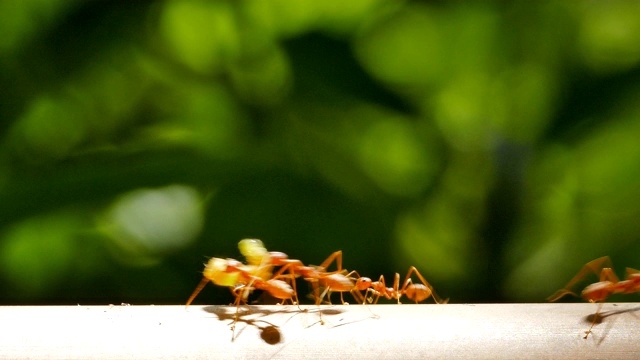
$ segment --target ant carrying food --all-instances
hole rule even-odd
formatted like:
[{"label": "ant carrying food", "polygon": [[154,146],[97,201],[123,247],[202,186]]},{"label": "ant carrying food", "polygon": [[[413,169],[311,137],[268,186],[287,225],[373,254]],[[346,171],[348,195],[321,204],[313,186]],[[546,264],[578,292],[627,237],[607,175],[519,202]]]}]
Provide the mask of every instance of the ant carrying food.
[{"label": "ant carrying food", "polygon": [[[361,276],[355,271],[349,272],[342,268],[342,251],[337,251],[328,256],[319,266],[307,265],[296,259],[291,259],[283,252],[267,251],[262,241],[255,239],[244,239],[239,242],[238,246],[241,253],[246,258],[247,264],[234,259],[211,258],[205,266],[203,278],[186,303],[188,307],[209,281],[219,286],[229,287],[235,298],[236,314],[233,329],[238,320],[240,303],[247,304],[249,294],[256,289],[266,291],[274,297],[282,300],[282,305],[288,301],[300,308],[295,278],[300,277],[312,284],[315,303],[319,306],[326,296],[329,304],[331,292],[339,292],[342,305],[348,304],[344,301],[343,292],[350,292],[357,302],[363,304],[370,302],[376,303],[381,296],[390,300],[395,299],[399,304],[402,295],[418,303],[430,297],[438,304],[447,303],[436,295],[433,288],[413,265],[409,270],[400,288],[400,275],[396,273],[393,287],[386,287],[383,275],[376,281]],[[422,282],[413,284],[412,275],[416,276]],[[328,272],[328,268],[335,262],[336,270]],[[375,301],[368,299],[369,294],[375,297]],[[364,297],[360,291],[366,291]],[[323,323],[320,312],[320,323]],[[325,290],[320,294],[320,288]],[[276,267],[280,268],[274,273]]]},{"label": "ant carrying food", "polygon": [[[620,281],[613,270],[611,261],[608,255],[600,258],[593,260],[584,265],[582,269],[569,282],[565,287],[559,290],[548,298],[549,301],[554,302],[566,295],[571,295],[578,296],[571,289],[588,275],[592,272],[599,276],[599,281],[586,286],[581,293],[582,298],[592,303],[605,301],[608,297],[614,294],[626,294],[640,292],[640,271],[632,268],[626,268],[626,272],[627,276],[625,280]],[[603,303],[599,303],[591,325],[585,333],[584,339],[587,339],[597,321]]]},{"label": "ant carrying food", "polygon": [[190,304],[209,281],[219,286],[223,286],[230,287],[233,294],[236,295],[236,306],[242,301],[246,303],[246,299],[249,291],[255,289],[267,291],[276,298],[283,300],[283,303],[288,300],[295,304],[297,303],[297,294],[288,283],[275,277],[267,280],[257,275],[261,270],[252,266],[243,264],[237,260],[231,259],[211,258],[205,267],[203,273],[204,277],[187,302],[186,307]]},{"label": "ant carrying food", "polygon": [[[187,301],[186,306],[190,304],[209,281],[213,282],[215,285],[229,287],[235,298],[236,314],[232,330],[234,330],[239,316],[239,307],[241,303],[246,304],[249,295],[254,289],[263,290],[267,292],[277,299],[281,299],[283,304],[288,300],[294,304],[298,304],[297,292],[288,283],[296,284],[293,273],[286,274],[282,273],[275,276],[271,274],[273,266],[271,254],[278,258],[281,253],[269,253],[264,248],[261,241],[253,239],[244,239],[238,245],[251,264],[244,264],[237,260],[229,258],[225,259],[217,258],[211,258],[207,263],[203,272],[203,278]],[[281,279],[288,279],[289,283]]]},{"label": "ant carrying food", "polygon": [[[233,259],[211,258],[203,270],[203,278],[187,302],[187,307],[210,280],[217,286],[229,287],[235,298],[236,312],[236,322],[239,306],[242,302],[246,305],[249,293],[256,289],[266,291],[274,297],[282,300],[282,304],[289,300],[294,305],[299,305],[295,278],[300,277],[312,284],[314,298],[317,305],[321,304],[323,298],[332,291],[341,293],[341,304],[346,304],[342,296],[343,292],[352,292],[357,301],[360,302],[359,293],[353,293],[355,286],[354,281],[342,267],[342,251],[333,252],[320,266],[308,266],[296,259],[289,259],[288,255],[281,252],[267,251],[262,241],[255,239],[243,239],[238,244],[239,250],[246,259],[247,265]],[[328,267],[335,261],[337,267],[336,271],[327,271]],[[325,288],[324,292],[320,295],[319,287]],[[275,267],[280,267],[277,272],[273,273]]]},{"label": "ant carrying food", "polygon": [[[276,298],[282,299],[283,303],[287,300],[297,303],[297,293],[286,282],[278,279],[287,277],[283,273],[272,277],[273,259],[280,258],[287,255],[275,252],[267,252],[260,240],[254,239],[245,239],[240,241],[238,245],[241,252],[246,257],[249,264],[246,265],[237,260],[229,258],[225,259],[217,258],[211,258],[205,266],[203,273],[203,278],[187,302],[187,307],[209,281],[219,286],[230,287],[234,295],[242,293],[242,299],[237,298],[236,303],[245,299],[253,288],[267,291]],[[238,292],[238,288],[243,288],[242,292]]]}]

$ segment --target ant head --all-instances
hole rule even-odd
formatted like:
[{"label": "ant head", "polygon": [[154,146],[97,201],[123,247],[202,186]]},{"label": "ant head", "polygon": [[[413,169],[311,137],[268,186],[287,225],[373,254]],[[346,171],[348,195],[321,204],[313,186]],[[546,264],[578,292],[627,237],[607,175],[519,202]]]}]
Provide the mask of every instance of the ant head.
[{"label": "ant head", "polygon": [[371,287],[372,283],[372,281],[370,278],[366,277],[361,277],[356,280],[356,282],[355,287],[359,290],[365,290]]}]

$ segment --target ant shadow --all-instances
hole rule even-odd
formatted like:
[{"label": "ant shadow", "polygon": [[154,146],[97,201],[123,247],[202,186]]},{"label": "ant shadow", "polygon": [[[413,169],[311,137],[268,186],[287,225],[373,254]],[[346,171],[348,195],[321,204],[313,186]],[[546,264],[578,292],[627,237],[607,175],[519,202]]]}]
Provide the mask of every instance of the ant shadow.
[{"label": "ant shadow", "polygon": [[[220,321],[230,320],[233,332],[232,337],[232,342],[249,326],[254,326],[259,330],[261,339],[270,345],[275,345],[282,342],[282,334],[279,326],[261,318],[267,317],[274,314],[292,314],[283,324],[285,324],[295,317],[303,313],[319,313],[320,317],[317,321],[307,326],[307,328],[312,326],[318,323],[322,323],[321,316],[326,315],[332,316],[341,314],[343,311],[339,309],[292,309],[283,307],[282,309],[274,310],[262,307],[254,308],[248,305],[244,305],[248,310],[243,313],[235,307],[231,306],[206,306],[202,309],[209,313],[216,315]],[[236,333],[235,328],[238,322],[244,323],[247,325]],[[257,315],[257,318],[251,319],[245,317],[242,315]]]},{"label": "ant shadow", "polygon": [[[630,308],[617,310],[611,310],[603,312],[597,311],[584,317],[584,322],[591,324],[592,328],[599,324],[603,323],[605,318],[611,317],[627,313],[629,313],[635,317],[637,312],[640,311],[640,306]],[[605,339],[608,333],[613,325],[613,322],[609,322],[602,337],[598,340],[597,345],[599,346]],[[582,338],[587,339],[588,334],[592,334],[595,338],[591,329],[585,332],[585,336]],[[612,304],[612,306],[617,306],[617,304]],[[602,302],[601,305],[605,305]],[[601,308],[599,306],[598,310]]]}]

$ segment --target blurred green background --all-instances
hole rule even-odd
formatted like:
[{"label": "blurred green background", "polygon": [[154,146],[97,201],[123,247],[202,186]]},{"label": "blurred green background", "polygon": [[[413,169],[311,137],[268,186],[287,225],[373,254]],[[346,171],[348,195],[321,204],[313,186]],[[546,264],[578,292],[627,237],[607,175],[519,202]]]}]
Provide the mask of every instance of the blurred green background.
[{"label": "blurred green background", "polygon": [[[412,264],[451,302],[540,302],[563,285],[589,260],[609,254],[621,274],[625,266],[640,268],[640,1],[431,1],[335,0],[145,1],[20,0],[0,3],[0,304],[182,304],[196,287],[208,256],[241,258],[236,243],[244,237],[261,238],[270,250],[282,251],[309,264],[319,264],[334,250],[343,250],[345,267],[370,277],[404,275]],[[225,304],[233,300],[227,289],[208,286],[195,303]]]}]

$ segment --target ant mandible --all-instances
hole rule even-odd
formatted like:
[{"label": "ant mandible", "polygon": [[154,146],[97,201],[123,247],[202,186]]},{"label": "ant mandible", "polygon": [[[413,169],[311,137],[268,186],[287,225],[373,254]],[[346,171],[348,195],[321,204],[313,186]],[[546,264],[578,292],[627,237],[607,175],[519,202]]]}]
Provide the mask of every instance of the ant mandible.
[{"label": "ant mandible", "polygon": [[613,270],[611,261],[608,255],[600,258],[593,260],[584,265],[582,269],[569,282],[565,287],[559,290],[548,298],[551,303],[569,294],[577,296],[571,289],[579,282],[592,272],[599,276],[599,281],[586,286],[581,293],[582,298],[592,303],[596,303],[600,302],[590,327],[585,333],[584,339],[587,339],[597,321],[602,306],[601,302],[606,300],[610,296],[614,294],[626,294],[640,292],[640,271],[632,268],[626,268],[627,279],[620,281]]}]

